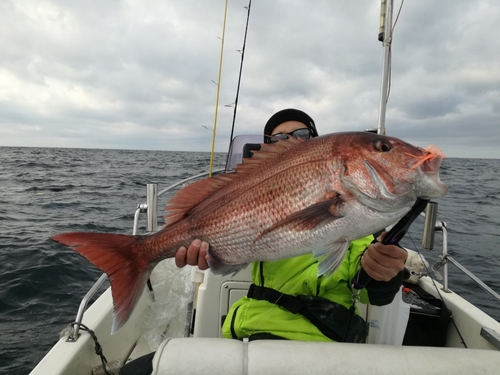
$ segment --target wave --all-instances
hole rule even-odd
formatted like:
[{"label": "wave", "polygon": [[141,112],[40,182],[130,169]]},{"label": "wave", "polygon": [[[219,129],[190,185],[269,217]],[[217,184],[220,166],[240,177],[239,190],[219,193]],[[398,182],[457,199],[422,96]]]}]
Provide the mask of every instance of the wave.
[{"label": "wave", "polygon": [[45,186],[39,187],[41,186],[32,186],[24,190],[26,192],[41,192],[45,191],[56,192],[61,192],[75,189],[75,185],[69,184],[67,185],[61,185]]}]

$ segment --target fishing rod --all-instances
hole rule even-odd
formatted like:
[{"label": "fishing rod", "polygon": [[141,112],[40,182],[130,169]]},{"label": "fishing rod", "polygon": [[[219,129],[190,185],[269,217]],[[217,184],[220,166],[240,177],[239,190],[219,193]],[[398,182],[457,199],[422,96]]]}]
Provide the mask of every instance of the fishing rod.
[{"label": "fishing rod", "polygon": [[[235,124],[236,117],[239,98],[239,94],[243,67],[244,58],[245,54],[246,44],[248,29],[250,15],[251,5],[251,0],[249,0],[248,6],[244,8],[247,9],[247,17],[244,36],[242,49],[241,50],[241,57],[239,73],[237,85],[236,95],[234,105],[233,117],[232,121],[231,132],[229,140],[230,145],[233,139]],[[228,153],[225,170],[228,170],[230,159],[230,153]]]},{"label": "fishing rod", "polygon": [[[414,221],[426,207],[429,201],[428,199],[417,198],[417,199],[410,211],[392,227],[381,242],[386,245],[390,244],[399,246],[399,242],[407,232],[409,228]],[[371,278],[362,267],[353,279],[351,284],[354,289],[358,290],[362,289],[367,285]],[[376,238],[372,243],[378,242]]]},{"label": "fishing rod", "polygon": [[247,9],[247,17],[245,30],[242,49],[241,50],[241,58],[239,74],[238,80],[235,100],[234,104],[234,108],[232,124],[231,130],[230,141],[232,140],[234,132],[235,122],[237,110],[241,80],[243,65],[246,46],[247,35],[248,29],[249,21],[251,6],[251,0],[249,0],[248,6],[244,8]]},{"label": "fishing rod", "polygon": [[218,114],[218,108],[220,92],[220,85],[222,69],[223,56],[226,25],[227,13],[228,4],[228,0],[226,0],[225,5],[224,15],[223,26],[221,41],[221,46],[219,68],[217,86],[215,111],[214,118],[214,122],[212,138],[212,142],[210,159],[209,172],[208,176],[211,177],[212,173],[214,156],[215,141],[216,135],[216,129]]},{"label": "fishing rod", "polygon": [[[226,26],[227,12],[228,0],[226,0],[224,15],[223,29],[222,36],[218,79],[217,86],[216,103],[215,110],[213,131],[212,140],[212,145],[210,161],[209,172],[209,177],[211,177],[213,165],[215,141],[216,133],[216,129],[218,114],[219,99],[220,89],[220,85],[222,66],[224,46],[224,39]],[[237,86],[236,96],[234,104],[234,108],[232,124],[231,130],[230,141],[232,140],[234,132],[235,122],[237,110],[243,65],[249,21],[251,6],[251,0],[249,0],[248,6],[246,7],[247,11],[247,17],[244,38],[243,44],[241,52],[241,58],[239,74]],[[229,157],[226,163],[226,169],[229,161]]]}]

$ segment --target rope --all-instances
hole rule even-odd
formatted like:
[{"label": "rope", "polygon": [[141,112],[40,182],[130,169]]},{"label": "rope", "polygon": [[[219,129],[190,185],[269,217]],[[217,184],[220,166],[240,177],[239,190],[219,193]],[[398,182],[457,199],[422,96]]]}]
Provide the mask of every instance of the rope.
[{"label": "rope", "polygon": [[95,353],[100,357],[102,365],[105,375],[113,375],[107,371],[106,366],[107,360],[103,353],[102,347],[98,341],[97,337],[94,332],[93,330],[92,330],[82,323],[77,322],[73,322],[68,326],[72,327],[77,324],[80,328],[80,330],[88,332],[91,336],[95,344]]},{"label": "rope", "polygon": [[249,346],[248,348],[249,340],[248,338],[243,338],[243,375],[248,375],[248,354]]},{"label": "rope", "polygon": [[458,328],[453,318],[453,315],[451,318],[451,322],[452,322],[455,328],[457,333],[459,336],[461,340],[461,342],[465,348],[468,348],[461,333]]}]

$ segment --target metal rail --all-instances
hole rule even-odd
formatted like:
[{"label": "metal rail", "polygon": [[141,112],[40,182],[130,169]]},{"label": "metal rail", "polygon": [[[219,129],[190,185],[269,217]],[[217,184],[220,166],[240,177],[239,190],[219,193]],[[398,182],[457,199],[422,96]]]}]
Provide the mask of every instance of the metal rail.
[{"label": "metal rail", "polygon": [[500,295],[493,290],[476,276],[459,263],[459,262],[450,256],[449,255],[446,257],[447,261],[448,261],[452,263],[460,270],[479,285],[482,288],[491,295],[498,301],[500,302]]},{"label": "metal rail", "polygon": [[66,340],[68,342],[77,342],[79,335],[80,323],[82,322],[84,313],[91,298],[95,295],[98,290],[102,285],[106,279],[107,275],[103,273],[83,298],[81,302],[75,319],[75,323],[73,326],[73,333],[70,334]]},{"label": "metal rail", "polygon": [[[431,249],[434,241],[434,232],[442,232],[442,253],[438,262],[432,267],[436,271],[442,267],[443,269],[443,291],[447,293],[451,293],[449,288],[448,273],[448,261],[455,265],[458,269],[470,278],[500,303],[500,295],[492,289],[466,268],[448,254],[448,243],[447,224],[443,221],[437,221],[435,220],[437,209],[437,203],[431,201],[425,214],[426,218],[422,243],[422,247]],[[434,218],[434,220],[426,220],[430,217]],[[432,244],[432,245],[428,247],[424,244]]]},{"label": "metal rail", "polygon": [[[177,186],[192,180],[205,176],[206,176],[211,172],[205,172],[192,176],[169,186],[158,193],[158,197],[165,193]],[[212,173],[217,173],[224,172],[224,169],[216,169],[218,170],[213,170]]]}]

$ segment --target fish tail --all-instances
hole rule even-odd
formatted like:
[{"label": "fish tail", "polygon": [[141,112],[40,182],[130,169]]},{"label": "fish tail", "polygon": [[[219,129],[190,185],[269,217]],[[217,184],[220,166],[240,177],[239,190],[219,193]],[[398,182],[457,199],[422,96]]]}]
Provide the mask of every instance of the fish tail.
[{"label": "fish tail", "polygon": [[108,275],[111,286],[114,304],[114,319],[112,333],[116,332],[128,319],[135,305],[140,297],[152,270],[145,259],[138,256],[139,252],[136,250],[138,242],[142,241],[142,236],[99,233],[74,232],[61,234],[52,237],[53,240],[72,248]]}]

